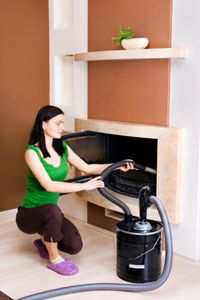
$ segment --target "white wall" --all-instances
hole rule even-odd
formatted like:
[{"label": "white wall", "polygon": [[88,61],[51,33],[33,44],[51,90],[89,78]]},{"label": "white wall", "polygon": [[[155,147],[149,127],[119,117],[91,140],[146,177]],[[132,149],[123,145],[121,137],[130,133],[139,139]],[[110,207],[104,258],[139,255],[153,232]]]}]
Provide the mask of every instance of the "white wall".
[{"label": "white wall", "polygon": [[65,118],[66,130],[70,131],[74,131],[74,118],[83,118],[87,117],[87,63],[83,62],[76,63],[68,61],[67,56],[65,55],[82,52],[87,52],[87,0],[49,0],[49,24],[50,46],[50,103],[63,109],[65,113]]},{"label": "white wall", "polygon": [[[68,131],[74,131],[74,118],[87,118],[87,62],[69,62],[65,54],[70,54],[82,52],[87,52],[87,34],[88,30],[87,25],[87,19],[88,7],[87,0],[49,0],[49,14],[50,58],[50,104],[58,106],[65,112],[65,129]],[[81,220],[87,221],[87,208],[86,203],[81,198],[74,194],[71,194],[60,197],[59,201],[59,205],[65,213]],[[70,177],[74,177],[72,173]]]},{"label": "white wall", "polygon": [[197,0],[174,0],[172,33],[173,37],[173,46],[180,46],[188,48],[188,57],[184,59],[173,60],[171,72],[170,121],[170,126],[184,128],[183,153],[183,192],[182,196],[183,206],[183,219],[180,225],[173,226],[174,248],[175,252],[195,260],[200,260],[200,197],[199,193],[200,189],[200,179],[199,172],[200,168],[199,155],[199,150],[200,136],[199,134],[200,122],[200,62],[199,57],[200,37],[200,2]]}]

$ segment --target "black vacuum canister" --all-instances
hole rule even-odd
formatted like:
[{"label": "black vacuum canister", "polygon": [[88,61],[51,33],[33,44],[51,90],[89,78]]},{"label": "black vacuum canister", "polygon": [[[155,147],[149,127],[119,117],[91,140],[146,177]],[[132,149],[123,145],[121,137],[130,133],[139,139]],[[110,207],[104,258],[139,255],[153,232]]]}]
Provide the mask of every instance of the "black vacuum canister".
[{"label": "black vacuum canister", "polygon": [[161,244],[161,237],[162,227],[161,223],[155,221],[149,220],[142,220],[138,218],[132,218],[131,222],[122,221],[117,224],[117,275],[122,279],[129,282],[138,283],[145,283],[155,281],[159,278],[161,274],[162,265],[161,257],[162,253]]}]

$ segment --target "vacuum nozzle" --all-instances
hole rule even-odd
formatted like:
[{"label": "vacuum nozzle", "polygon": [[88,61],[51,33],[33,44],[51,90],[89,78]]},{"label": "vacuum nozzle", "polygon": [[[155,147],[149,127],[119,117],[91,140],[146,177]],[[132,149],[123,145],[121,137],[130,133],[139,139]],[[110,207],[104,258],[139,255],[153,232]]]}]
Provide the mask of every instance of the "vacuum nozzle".
[{"label": "vacuum nozzle", "polygon": [[158,172],[154,169],[146,166],[141,165],[137,163],[134,163],[134,167],[139,170],[153,174],[156,174]]}]

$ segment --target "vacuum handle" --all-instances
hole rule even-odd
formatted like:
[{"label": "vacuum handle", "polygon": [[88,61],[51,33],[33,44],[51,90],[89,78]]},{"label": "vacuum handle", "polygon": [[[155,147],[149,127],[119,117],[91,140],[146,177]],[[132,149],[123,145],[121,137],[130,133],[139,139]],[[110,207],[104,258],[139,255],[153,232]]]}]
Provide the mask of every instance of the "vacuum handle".
[{"label": "vacuum handle", "polygon": [[127,160],[123,160],[112,164],[103,171],[100,176],[101,176],[102,180],[104,181],[107,176],[114,170],[118,168],[126,165],[128,163],[132,163],[135,167],[135,165],[134,161],[130,159],[125,159]]},{"label": "vacuum handle", "polygon": [[[97,176],[100,176],[98,175],[93,175],[89,174],[91,175],[86,175],[79,177],[69,179],[65,180],[65,182],[70,183],[84,183],[92,179]],[[65,195],[70,193],[60,193],[60,196]]]},{"label": "vacuum handle", "polygon": [[92,136],[96,135],[96,132],[90,131],[89,130],[87,131],[75,132],[69,133],[65,135],[64,135],[60,138],[63,140],[65,140],[73,138],[77,138]]},{"label": "vacuum handle", "polygon": [[79,183],[83,183],[88,181],[94,178],[95,177],[100,176],[98,175],[94,175],[88,174],[90,175],[82,175],[84,176],[68,179],[64,182],[72,183],[71,182]]}]

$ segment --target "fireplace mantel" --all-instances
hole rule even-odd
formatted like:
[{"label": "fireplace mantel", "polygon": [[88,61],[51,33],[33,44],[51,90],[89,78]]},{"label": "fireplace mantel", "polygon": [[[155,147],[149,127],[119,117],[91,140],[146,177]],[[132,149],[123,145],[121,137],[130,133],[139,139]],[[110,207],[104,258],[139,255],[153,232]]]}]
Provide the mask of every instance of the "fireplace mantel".
[{"label": "fireplace mantel", "polygon": [[[178,128],[137,124],[132,123],[87,119],[75,119],[75,128],[77,132],[88,130],[102,133],[122,135],[126,136],[153,139],[157,139],[157,188],[156,193],[158,198],[161,200],[165,207],[171,223],[176,224],[181,222],[181,186],[182,152],[181,148],[182,133],[182,129]],[[117,206],[104,199],[97,191],[88,192],[86,191],[81,193],[81,197],[95,204],[117,212],[121,211]],[[120,195],[118,193],[118,197],[126,203],[127,203],[131,210],[133,215],[137,215],[138,207],[138,200],[131,197]],[[154,207],[148,209],[148,218],[160,219]]]}]

